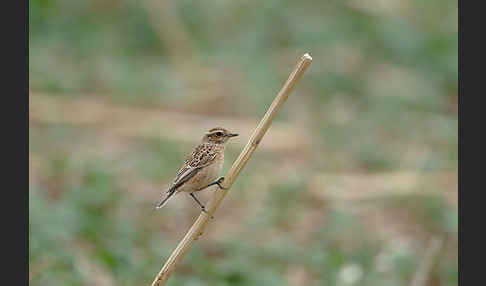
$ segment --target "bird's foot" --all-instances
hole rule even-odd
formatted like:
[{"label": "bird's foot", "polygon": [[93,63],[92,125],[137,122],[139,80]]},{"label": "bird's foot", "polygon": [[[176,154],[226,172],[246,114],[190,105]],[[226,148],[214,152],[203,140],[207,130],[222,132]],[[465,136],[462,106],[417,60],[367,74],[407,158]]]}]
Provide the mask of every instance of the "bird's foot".
[{"label": "bird's foot", "polygon": [[214,183],[217,184],[219,188],[224,190],[228,190],[228,188],[224,188],[221,184],[223,183],[225,178],[223,177],[221,177]]}]

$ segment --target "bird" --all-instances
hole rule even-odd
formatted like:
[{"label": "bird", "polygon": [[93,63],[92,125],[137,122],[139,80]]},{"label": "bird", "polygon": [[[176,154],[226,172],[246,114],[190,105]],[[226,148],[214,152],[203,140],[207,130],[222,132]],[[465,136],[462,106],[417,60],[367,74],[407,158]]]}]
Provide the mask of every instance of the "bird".
[{"label": "bird", "polygon": [[229,139],[239,135],[228,131],[228,130],[221,127],[215,127],[205,133],[200,144],[194,148],[191,154],[187,157],[182,166],[178,171],[171,185],[166,192],[165,198],[158,204],[155,209],[160,209],[176,194],[182,192],[188,193],[196,202],[200,206],[202,211],[206,212],[205,207],[197,198],[194,193],[205,189],[216,184],[219,188],[224,189],[221,184],[224,180],[224,177],[218,177],[223,165],[225,145]]}]

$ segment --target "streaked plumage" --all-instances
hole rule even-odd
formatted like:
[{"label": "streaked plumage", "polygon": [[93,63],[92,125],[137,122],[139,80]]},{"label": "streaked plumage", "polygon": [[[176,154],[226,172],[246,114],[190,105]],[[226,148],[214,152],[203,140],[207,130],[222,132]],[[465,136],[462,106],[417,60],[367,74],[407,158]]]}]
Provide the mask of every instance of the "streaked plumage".
[{"label": "streaked plumage", "polygon": [[208,185],[217,184],[216,180],[222,168],[224,160],[224,154],[225,144],[228,139],[238,135],[231,133],[223,128],[217,127],[209,130],[204,136],[201,144],[197,146],[187,158],[174,179],[171,186],[167,191],[166,198],[159,203],[157,208],[163,207],[172,196],[180,192],[189,192],[204,211],[204,207],[193,194],[193,192],[199,191],[207,187]]}]

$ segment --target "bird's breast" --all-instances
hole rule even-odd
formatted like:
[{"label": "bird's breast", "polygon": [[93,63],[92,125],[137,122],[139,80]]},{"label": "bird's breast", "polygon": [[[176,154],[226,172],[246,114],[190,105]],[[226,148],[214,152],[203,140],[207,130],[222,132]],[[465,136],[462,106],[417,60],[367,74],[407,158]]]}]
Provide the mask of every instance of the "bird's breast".
[{"label": "bird's breast", "polygon": [[190,192],[196,191],[202,188],[215,181],[219,176],[222,169],[223,163],[223,157],[215,158],[213,163],[201,169],[197,174],[181,187],[179,191]]},{"label": "bird's breast", "polygon": [[221,158],[216,158],[214,163],[206,167],[202,170],[205,174],[204,176],[207,181],[207,184],[211,183],[215,180],[216,180],[220,173],[223,165],[223,159]]}]

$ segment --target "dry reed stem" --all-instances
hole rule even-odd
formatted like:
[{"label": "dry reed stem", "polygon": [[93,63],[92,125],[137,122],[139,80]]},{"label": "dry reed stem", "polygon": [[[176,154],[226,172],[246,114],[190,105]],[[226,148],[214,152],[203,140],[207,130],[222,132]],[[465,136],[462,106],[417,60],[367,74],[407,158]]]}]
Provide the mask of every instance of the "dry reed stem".
[{"label": "dry reed stem", "polygon": [[426,251],[422,260],[418,266],[417,270],[414,275],[411,281],[410,286],[425,286],[429,277],[429,274],[433,267],[439,254],[442,247],[443,242],[443,238],[436,237],[432,237],[429,241]]},{"label": "dry reed stem", "polygon": [[219,205],[255,150],[278,112],[281,108],[299,80],[312,61],[310,54],[304,54],[301,58],[260,122],[254,131],[248,142],[226,175],[223,184],[224,190],[218,190],[213,193],[206,207],[207,213],[202,212],[168,259],[156,277],[151,285],[156,286],[164,285],[172,273],[190,248],[203,232],[210,218],[215,212]]}]

